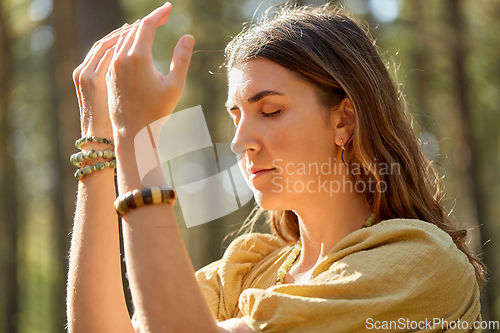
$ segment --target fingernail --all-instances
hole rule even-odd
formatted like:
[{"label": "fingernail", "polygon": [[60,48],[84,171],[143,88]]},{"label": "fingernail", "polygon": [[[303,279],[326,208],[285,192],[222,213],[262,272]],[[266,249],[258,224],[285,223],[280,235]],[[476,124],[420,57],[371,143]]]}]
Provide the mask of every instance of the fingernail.
[{"label": "fingernail", "polygon": [[186,35],[183,40],[183,44],[186,48],[190,48],[193,47],[194,41],[194,37],[191,35]]},{"label": "fingernail", "polygon": [[170,5],[172,4],[170,2],[167,2],[163,5],[164,7]]}]

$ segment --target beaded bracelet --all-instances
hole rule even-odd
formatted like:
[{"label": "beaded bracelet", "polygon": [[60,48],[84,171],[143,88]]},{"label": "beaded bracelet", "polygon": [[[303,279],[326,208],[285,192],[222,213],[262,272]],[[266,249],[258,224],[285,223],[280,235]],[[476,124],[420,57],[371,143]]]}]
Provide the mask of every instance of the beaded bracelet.
[{"label": "beaded bracelet", "polygon": [[141,189],[135,189],[118,196],[114,202],[114,206],[117,213],[121,216],[133,209],[141,207],[145,205],[166,203],[174,205],[177,199],[176,192],[172,189],[166,186],[158,186],[154,187]]},{"label": "beaded bracelet", "polygon": [[90,151],[86,153],[83,151],[73,154],[70,158],[70,162],[77,167],[81,167],[82,163],[88,158],[95,159],[99,157],[103,157],[107,159],[113,158],[117,157],[116,156],[114,151],[107,150],[101,151],[90,150]]},{"label": "beaded bracelet", "polygon": [[75,146],[76,148],[80,150],[81,150],[82,145],[88,142],[95,142],[108,144],[114,146],[114,141],[103,138],[98,137],[94,136],[89,136],[87,137],[83,137],[77,140],[76,139]]},{"label": "beaded bracelet", "polygon": [[80,179],[86,175],[90,174],[94,171],[98,170],[102,170],[106,167],[114,168],[115,170],[115,175],[116,173],[116,161],[117,160],[113,159],[112,160],[104,162],[99,162],[92,166],[88,165],[83,168],[78,169],[75,173],[74,176],[76,179]]}]

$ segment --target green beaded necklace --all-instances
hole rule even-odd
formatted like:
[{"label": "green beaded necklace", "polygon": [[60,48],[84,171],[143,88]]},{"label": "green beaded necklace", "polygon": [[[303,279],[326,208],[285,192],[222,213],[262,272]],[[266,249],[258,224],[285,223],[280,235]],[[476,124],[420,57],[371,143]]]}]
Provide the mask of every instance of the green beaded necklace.
[{"label": "green beaded necklace", "polygon": [[[280,285],[284,283],[284,279],[286,274],[291,267],[295,261],[301,250],[302,246],[299,239],[295,245],[292,251],[287,258],[278,271],[278,277],[277,275],[276,285]],[[366,227],[370,227],[373,223],[375,219],[375,215],[372,213],[370,217],[366,220],[362,228]]]}]

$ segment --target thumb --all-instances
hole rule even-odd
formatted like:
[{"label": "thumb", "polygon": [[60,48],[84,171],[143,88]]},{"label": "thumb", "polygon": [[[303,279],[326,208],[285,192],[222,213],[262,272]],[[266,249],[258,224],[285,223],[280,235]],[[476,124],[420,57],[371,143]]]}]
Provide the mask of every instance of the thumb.
[{"label": "thumb", "polygon": [[168,81],[175,85],[183,88],[184,86],[191,58],[193,48],[194,44],[194,37],[191,35],[184,35],[179,41],[174,49],[172,61],[170,66],[170,70],[168,76]]}]

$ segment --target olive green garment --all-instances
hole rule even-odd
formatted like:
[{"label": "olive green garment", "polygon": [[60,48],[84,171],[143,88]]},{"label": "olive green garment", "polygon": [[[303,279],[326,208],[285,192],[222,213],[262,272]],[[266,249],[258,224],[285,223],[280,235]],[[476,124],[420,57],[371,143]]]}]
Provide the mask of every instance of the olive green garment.
[{"label": "olive green garment", "polygon": [[256,332],[274,333],[279,332],[323,333],[328,332],[481,332],[472,328],[473,322],[481,320],[480,309],[480,294],[473,267],[464,253],[457,249],[450,236],[431,223],[412,219],[389,219],[370,227],[358,230],[343,238],[316,267],[307,283],[275,285],[278,270],[293,248],[272,235],[257,233],[244,234],[231,242],[221,259],[206,266],[196,272],[197,280],[218,322],[237,317],[241,318]]}]

